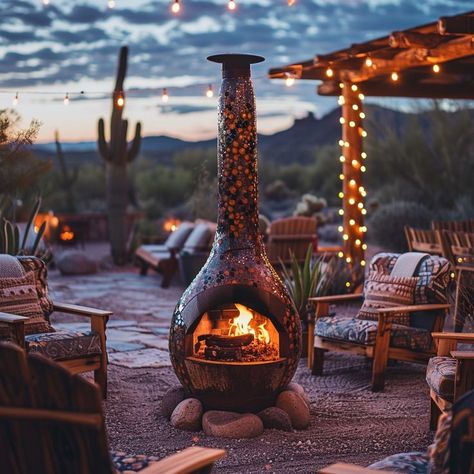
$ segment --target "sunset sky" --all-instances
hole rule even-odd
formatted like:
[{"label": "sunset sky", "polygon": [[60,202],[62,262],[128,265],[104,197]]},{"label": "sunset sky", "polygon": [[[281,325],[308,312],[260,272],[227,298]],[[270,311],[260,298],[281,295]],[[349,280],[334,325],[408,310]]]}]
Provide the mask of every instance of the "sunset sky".
[{"label": "sunset sky", "polygon": [[[214,136],[216,129],[216,98],[209,99],[204,95],[210,82],[217,91],[219,84],[219,67],[205,59],[210,54],[225,52],[250,52],[265,56],[267,61],[254,67],[259,130],[268,133],[288,127],[294,118],[311,111],[320,116],[336,105],[335,99],[317,97],[315,93],[316,82],[303,81],[289,89],[280,81],[269,81],[265,75],[269,68],[348,46],[353,43],[384,35],[391,31],[432,21],[443,15],[452,15],[472,8],[472,0],[297,0],[293,7],[288,7],[287,0],[236,0],[237,9],[231,13],[227,8],[227,0],[181,0],[182,9],[179,15],[172,15],[169,0],[115,0],[115,9],[107,8],[107,0],[49,0],[49,5],[43,5],[43,0],[0,0],[0,108],[11,107],[15,94],[19,93],[18,111],[26,122],[34,117],[42,122],[40,141],[51,141],[56,128],[64,141],[95,140],[98,117],[110,115],[110,93],[114,81],[118,51],[122,44],[130,47],[128,76],[125,85],[128,92],[125,114],[131,121],[141,120],[145,135],[165,134],[195,140]],[[170,97],[168,104],[161,102],[162,87],[168,88]],[[66,107],[62,99],[69,92],[70,102]]]}]

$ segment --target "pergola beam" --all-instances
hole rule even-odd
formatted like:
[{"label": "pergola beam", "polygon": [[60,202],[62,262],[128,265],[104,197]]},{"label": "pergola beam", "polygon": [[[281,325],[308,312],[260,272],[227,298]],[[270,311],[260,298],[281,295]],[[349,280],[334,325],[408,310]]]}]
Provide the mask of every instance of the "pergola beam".
[{"label": "pergola beam", "polygon": [[470,14],[465,15],[452,17],[441,17],[438,21],[438,32],[442,35],[472,34],[474,34],[474,15]]}]

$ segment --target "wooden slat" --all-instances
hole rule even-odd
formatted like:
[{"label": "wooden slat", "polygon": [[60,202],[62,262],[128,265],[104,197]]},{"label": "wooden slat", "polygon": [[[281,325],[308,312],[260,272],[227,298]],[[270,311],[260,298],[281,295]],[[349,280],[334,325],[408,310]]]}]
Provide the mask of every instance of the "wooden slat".
[{"label": "wooden slat", "polygon": [[442,310],[446,310],[450,308],[450,304],[435,303],[437,304],[428,304],[412,305],[400,306],[388,308],[379,308],[374,310],[379,314],[389,314],[401,312],[412,312],[425,311]]},{"label": "wooden slat", "polygon": [[452,351],[451,354],[452,357],[460,360],[467,359],[472,360],[470,359],[474,359],[474,351]]},{"label": "wooden slat", "polygon": [[216,449],[197,447],[191,447],[180,452],[170,456],[158,462],[152,464],[139,472],[142,474],[186,474],[198,471],[198,470],[211,464],[225,456],[225,451],[220,449]]},{"label": "wooden slat", "polygon": [[473,342],[474,344],[474,333],[466,333],[444,332],[432,332],[432,337],[435,339],[450,339],[463,342]]}]

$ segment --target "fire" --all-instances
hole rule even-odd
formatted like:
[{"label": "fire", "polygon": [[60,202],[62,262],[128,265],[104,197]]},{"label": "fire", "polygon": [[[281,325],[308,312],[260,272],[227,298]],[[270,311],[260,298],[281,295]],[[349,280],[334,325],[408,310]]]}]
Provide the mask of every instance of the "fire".
[{"label": "fire", "polygon": [[72,241],[74,238],[74,233],[70,227],[66,225],[65,225],[59,235],[60,240],[65,241]]},{"label": "fire", "polygon": [[266,322],[263,323],[257,326],[257,329],[252,328],[250,323],[251,323],[253,319],[253,315],[250,310],[246,307],[240,304],[235,303],[235,305],[239,312],[239,316],[235,317],[230,324],[228,335],[231,336],[240,336],[246,334],[253,334],[256,339],[261,342],[268,344],[270,343],[270,334],[265,328]]}]

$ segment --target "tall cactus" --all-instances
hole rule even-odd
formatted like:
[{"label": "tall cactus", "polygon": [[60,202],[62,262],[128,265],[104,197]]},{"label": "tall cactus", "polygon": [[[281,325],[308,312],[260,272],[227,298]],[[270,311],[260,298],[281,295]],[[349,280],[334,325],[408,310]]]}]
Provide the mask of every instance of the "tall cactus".
[{"label": "tall cactus", "polygon": [[59,133],[56,129],[55,134],[56,156],[59,164],[60,172],[60,185],[64,192],[66,197],[67,211],[72,213],[76,212],[76,208],[74,196],[74,190],[73,188],[78,178],[78,168],[76,167],[72,168],[72,171],[69,171],[68,167],[65,160],[61,144],[59,140]]},{"label": "tall cactus", "polygon": [[127,141],[128,120],[122,119],[125,98],[123,87],[127,66],[128,47],[122,47],[120,51],[118,68],[115,86],[112,97],[112,113],[110,125],[110,139],[108,143],[105,138],[105,127],[104,120],[100,119],[98,123],[98,146],[99,152],[106,164],[106,187],[109,230],[109,237],[111,245],[112,257],[115,264],[122,265],[127,261],[126,211],[129,200],[128,164],[134,160],[139,153],[141,142],[141,124],[137,122],[134,137],[129,147]]}]

